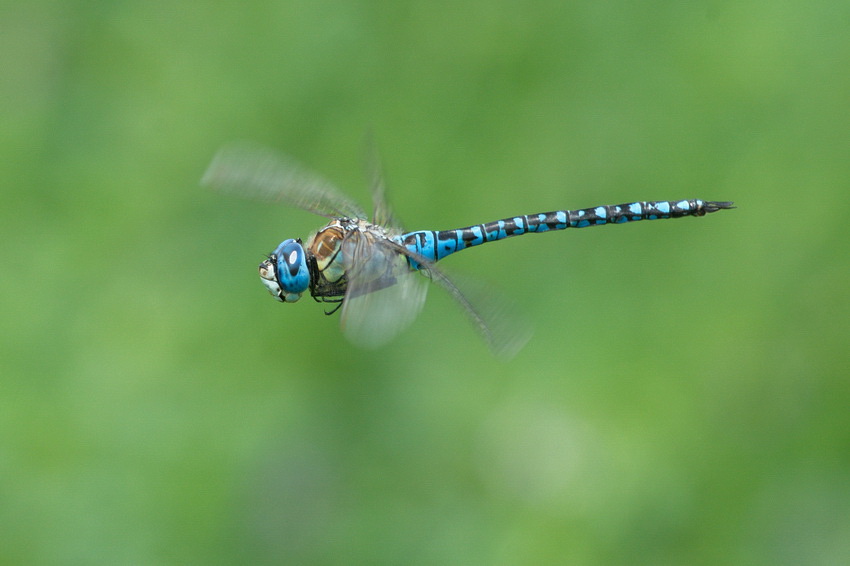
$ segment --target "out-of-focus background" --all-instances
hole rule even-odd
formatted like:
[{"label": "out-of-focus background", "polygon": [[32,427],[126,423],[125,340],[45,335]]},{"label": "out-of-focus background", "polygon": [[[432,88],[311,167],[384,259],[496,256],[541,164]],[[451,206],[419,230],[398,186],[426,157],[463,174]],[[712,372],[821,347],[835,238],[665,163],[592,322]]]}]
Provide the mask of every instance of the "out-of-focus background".
[{"label": "out-of-focus background", "polygon": [[[848,376],[850,147],[850,8],[847,2],[714,1],[705,3],[519,2],[247,2],[210,4],[168,1],[6,3],[0,12],[0,249],[0,557],[4,564],[840,564],[850,560],[850,380]],[[536,333],[510,362],[494,358],[452,301],[436,287],[417,322],[386,348],[369,352],[353,348],[315,302],[279,305],[261,287],[255,267],[283,238],[305,236],[324,223],[319,216],[203,190],[198,181],[218,146],[245,138],[289,152],[366,204],[369,198],[362,154],[367,131],[380,147],[393,202],[408,228],[453,228],[523,213],[643,200],[694,198],[735,201],[739,208],[708,217],[526,236],[468,251],[444,261],[446,269],[484,281],[516,301]]]}]

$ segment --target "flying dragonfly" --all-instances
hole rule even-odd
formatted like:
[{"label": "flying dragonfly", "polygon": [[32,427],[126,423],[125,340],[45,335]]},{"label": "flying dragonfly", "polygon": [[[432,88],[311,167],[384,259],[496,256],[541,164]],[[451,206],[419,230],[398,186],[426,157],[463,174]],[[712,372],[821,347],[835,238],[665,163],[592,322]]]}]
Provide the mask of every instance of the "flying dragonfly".
[{"label": "flying dragonfly", "polygon": [[406,231],[399,225],[386,201],[384,184],[373,162],[373,214],[371,221],[359,206],[329,182],[284,155],[258,145],[242,143],[225,146],[215,156],[201,180],[205,186],[269,202],[279,202],[328,218],[330,222],[304,240],[289,238],[280,243],[259,265],[260,280],[273,297],[283,303],[297,302],[306,292],[316,301],[328,304],[327,315],[341,309],[341,327],[348,340],[365,348],[383,345],[413,321],[424,304],[429,280],[444,288],[459,304],[495,353],[510,357],[530,338],[530,331],[505,312],[508,302],[493,298],[492,291],[469,293],[470,286],[459,285],[434,264],[457,251],[515,236],[577,228],[691,216],[697,217],[734,207],[732,202],[700,200],[648,201],[521,215],[455,229]]}]

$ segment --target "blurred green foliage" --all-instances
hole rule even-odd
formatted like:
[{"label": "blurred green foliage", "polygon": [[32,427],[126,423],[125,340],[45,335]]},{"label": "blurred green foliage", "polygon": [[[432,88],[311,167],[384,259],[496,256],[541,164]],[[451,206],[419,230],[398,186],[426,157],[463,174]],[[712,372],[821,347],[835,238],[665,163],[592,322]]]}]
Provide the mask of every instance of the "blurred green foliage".
[{"label": "blurred green foliage", "polygon": [[[5,564],[838,564],[850,561],[849,225],[842,220],[850,200],[850,5],[841,1],[593,2],[203,2],[6,2],[0,10],[3,121],[0,133],[0,303],[0,559]],[[269,299],[256,277],[256,263],[284,237],[305,236],[323,222],[309,214],[206,192],[197,183],[214,150],[229,139],[251,139],[291,153],[366,203],[362,137],[371,130],[382,151],[393,201],[409,228],[451,228],[522,213],[642,200],[693,198],[735,201],[740,208],[708,217],[519,238],[452,257],[445,268],[484,279],[520,301],[537,334],[510,363],[494,359],[451,301],[435,289],[421,318],[389,347],[373,353],[352,348],[312,301],[283,306]]]}]

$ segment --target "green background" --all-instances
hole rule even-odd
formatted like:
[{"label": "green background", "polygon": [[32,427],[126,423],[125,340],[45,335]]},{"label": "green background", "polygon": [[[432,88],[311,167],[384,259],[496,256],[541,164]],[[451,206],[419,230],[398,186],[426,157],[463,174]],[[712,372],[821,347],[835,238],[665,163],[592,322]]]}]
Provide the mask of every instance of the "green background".
[{"label": "green background", "polygon": [[[0,560],[4,564],[838,564],[850,561],[850,382],[848,378],[850,146],[850,7],[846,1],[574,2],[269,2],[199,3],[172,1],[6,2],[0,12],[0,198]],[[249,139],[289,152],[361,201],[369,202],[362,155],[367,131],[381,149],[393,202],[408,228],[452,228],[523,213],[643,200],[694,198],[735,201],[739,208],[707,217],[516,238],[446,259],[445,269],[486,281],[517,301],[536,334],[513,361],[494,359],[448,296],[434,288],[422,316],[389,347],[360,351],[343,340],[336,320],[311,301],[280,306],[261,287],[255,266],[281,239],[307,235],[324,221],[307,213],[204,191],[198,182],[215,149],[232,139]]]}]

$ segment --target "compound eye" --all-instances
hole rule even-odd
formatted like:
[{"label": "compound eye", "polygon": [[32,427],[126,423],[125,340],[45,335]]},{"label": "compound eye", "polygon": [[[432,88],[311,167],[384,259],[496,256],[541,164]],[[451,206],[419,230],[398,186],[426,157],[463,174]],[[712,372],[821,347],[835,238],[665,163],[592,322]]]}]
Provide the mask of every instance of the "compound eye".
[{"label": "compound eye", "polygon": [[281,243],[272,255],[276,260],[276,267],[275,274],[280,287],[289,295],[299,295],[308,289],[310,283],[310,279],[305,252],[300,242],[293,239],[288,239]]}]

